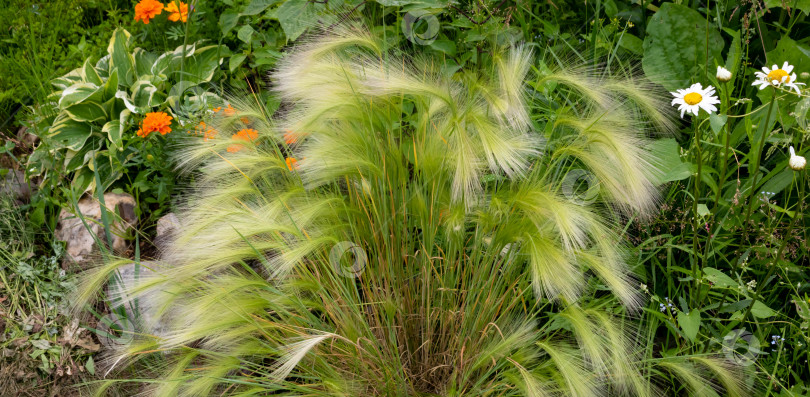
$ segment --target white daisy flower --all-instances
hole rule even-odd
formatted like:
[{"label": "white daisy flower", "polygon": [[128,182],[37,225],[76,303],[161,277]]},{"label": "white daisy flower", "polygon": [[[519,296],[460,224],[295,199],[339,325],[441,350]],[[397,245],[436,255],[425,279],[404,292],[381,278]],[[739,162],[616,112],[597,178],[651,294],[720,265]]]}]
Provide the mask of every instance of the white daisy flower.
[{"label": "white daisy flower", "polygon": [[730,81],[732,77],[732,73],[727,69],[721,66],[718,66],[717,69],[716,78],[721,82],[726,82]]},{"label": "white daisy flower", "polygon": [[804,169],[806,165],[806,161],[805,157],[801,156],[797,156],[795,153],[794,147],[790,146],[789,150],[790,154],[789,163],[790,168],[796,171],[799,171]]},{"label": "white daisy flower", "polygon": [[679,105],[678,110],[681,110],[681,118],[687,112],[691,113],[697,116],[699,109],[703,109],[708,113],[713,113],[718,109],[713,105],[721,103],[715,94],[715,88],[712,86],[708,86],[703,90],[701,83],[695,83],[687,89],[680,89],[675,92],[670,93],[675,97],[672,101],[672,106]]},{"label": "white daisy flower", "polygon": [[799,87],[799,85],[804,85],[804,83],[798,83],[796,74],[792,73],[794,66],[789,64],[786,60],[780,69],[775,63],[770,70],[767,66],[762,68],[763,72],[755,72],[757,79],[751,84],[754,86],[758,86],[760,90],[764,89],[770,85],[778,87],[783,86],[794,89],[797,94],[801,94]]}]

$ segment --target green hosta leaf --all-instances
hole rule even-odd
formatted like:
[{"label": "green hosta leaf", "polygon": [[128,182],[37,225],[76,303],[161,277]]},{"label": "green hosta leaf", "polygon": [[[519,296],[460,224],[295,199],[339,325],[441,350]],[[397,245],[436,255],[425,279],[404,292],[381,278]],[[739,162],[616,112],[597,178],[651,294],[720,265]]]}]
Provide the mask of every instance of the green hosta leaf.
[{"label": "green hosta leaf", "polygon": [[58,102],[59,107],[63,109],[72,105],[84,102],[86,99],[100,101],[102,95],[101,91],[97,85],[90,83],[78,83],[69,87],[63,91]]},{"label": "green hosta leaf", "polygon": [[118,120],[113,120],[106,123],[102,128],[102,132],[107,134],[107,137],[111,143],[112,147],[118,150],[123,150],[123,141],[122,137],[123,133],[122,123]]},{"label": "green hosta leaf", "polygon": [[101,78],[95,68],[90,62],[89,57],[85,62],[82,68],[82,80],[96,85],[102,85],[103,82]]},{"label": "green hosta leaf", "polygon": [[138,80],[131,86],[132,96],[132,104],[140,108],[151,107],[159,105],[159,103],[154,99],[157,88],[148,81]]},{"label": "green hosta leaf", "polygon": [[72,150],[80,150],[92,132],[92,126],[88,123],[76,121],[72,119],[64,113],[60,113],[57,117],[50,129],[51,132],[48,139],[53,147],[57,149],[62,148],[66,148]]},{"label": "green hosta leaf", "polygon": [[60,89],[64,90],[73,85],[77,83],[83,82],[82,76],[81,69],[76,69],[62,76],[52,80],[51,84]]},{"label": "green hosta leaf", "polygon": [[690,340],[690,341],[694,341],[698,333],[700,327],[701,321],[701,316],[699,310],[694,309],[687,313],[683,312],[679,312],[677,317],[678,323],[684,333]]},{"label": "green hosta leaf", "polygon": [[120,82],[126,85],[130,85],[135,79],[136,70],[135,67],[135,60],[129,49],[132,39],[129,32],[122,28],[118,28],[113,32],[113,36],[108,47],[108,52],[110,56],[110,74],[116,69],[118,72]]},{"label": "green hosta leaf", "polygon": [[186,59],[184,73],[181,79],[191,81],[197,84],[209,81],[213,78],[214,73],[222,62],[223,58],[231,55],[230,50],[224,45],[215,45],[198,48],[191,56]]},{"label": "green hosta leaf", "polygon": [[135,61],[135,67],[136,79],[141,79],[143,76],[150,75],[152,66],[156,60],[157,56],[140,48],[136,48],[133,52],[133,56]]},{"label": "green hosta leaf", "polygon": [[145,107],[144,108],[140,108],[134,105],[130,100],[126,92],[122,91],[116,92],[116,98],[121,99],[128,110],[133,113],[138,114],[147,113],[145,112],[149,109]]},{"label": "green hosta leaf", "polygon": [[717,287],[730,288],[736,288],[740,285],[736,281],[721,271],[717,269],[709,267],[705,267],[703,271],[705,278]]},{"label": "green hosta leaf", "polygon": [[[647,77],[671,91],[689,86],[693,78],[702,72],[699,66],[713,65],[713,59],[721,60],[720,53],[724,47],[723,38],[711,23],[707,26],[706,18],[696,11],[684,6],[665,2],[649,21],[647,28],[647,33],[643,45],[644,53],[642,61],[642,65]],[[708,59],[705,55],[708,47]]]},{"label": "green hosta leaf", "polygon": [[114,70],[110,75],[103,87],[101,101],[106,101],[115,96],[118,90],[119,81],[118,74],[117,70]]},{"label": "green hosta leaf", "polygon": [[64,112],[73,120],[81,122],[93,122],[105,119],[109,116],[107,113],[102,106],[102,105],[97,102],[89,102],[72,105],[64,109]]}]

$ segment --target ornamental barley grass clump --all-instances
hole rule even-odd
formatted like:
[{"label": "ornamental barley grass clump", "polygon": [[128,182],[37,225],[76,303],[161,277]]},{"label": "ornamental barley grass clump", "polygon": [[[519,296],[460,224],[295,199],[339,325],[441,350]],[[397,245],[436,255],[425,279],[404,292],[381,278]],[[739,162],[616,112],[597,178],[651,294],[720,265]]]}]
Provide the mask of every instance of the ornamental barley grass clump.
[{"label": "ornamental barley grass clump", "polygon": [[[150,368],[162,377],[146,380],[149,395],[504,396],[658,394],[654,379],[668,370],[636,354],[631,316],[641,304],[614,222],[624,212],[648,211],[655,202],[656,159],[645,149],[648,128],[669,128],[655,96],[630,81],[603,81],[585,74],[551,74],[538,77],[538,85],[553,81],[565,87],[574,105],[564,112],[540,114],[549,121],[546,135],[529,130],[535,124],[523,89],[533,54],[520,46],[495,56],[491,70],[469,71],[450,78],[433,62],[383,50],[383,42],[362,29],[343,28],[298,46],[282,60],[272,77],[286,110],[276,121],[249,98],[232,98],[234,114],[214,119],[217,137],[193,142],[178,159],[183,168],[196,172],[198,185],[186,198],[181,229],[162,256],[162,267],[130,294],[134,296],[157,288],[170,298],[159,310],[165,333],[155,338],[140,335],[109,358],[106,368],[122,368],[159,352],[165,366]],[[576,168],[592,173],[600,185],[595,201],[589,204],[573,200],[565,175]],[[110,263],[87,275],[80,302],[89,300],[119,263]],[[248,128],[257,133],[234,150],[229,135]],[[704,379],[695,366],[689,379]]]}]

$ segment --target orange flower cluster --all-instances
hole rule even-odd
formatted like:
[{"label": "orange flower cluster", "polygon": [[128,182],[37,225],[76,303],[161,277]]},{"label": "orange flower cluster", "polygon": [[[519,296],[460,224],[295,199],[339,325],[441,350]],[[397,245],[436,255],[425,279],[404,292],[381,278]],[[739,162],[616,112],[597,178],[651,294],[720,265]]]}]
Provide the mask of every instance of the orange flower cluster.
[{"label": "orange flower cluster", "polygon": [[167,6],[156,0],[141,0],[135,7],[135,21],[142,20],[144,24],[149,24],[150,20],[161,14],[164,9],[171,14],[169,15],[168,20],[176,22],[182,20],[182,22],[187,22],[189,10],[188,4],[179,1],[179,8],[176,0],[171,0]]},{"label": "orange flower cluster", "polygon": [[296,158],[292,157],[288,157],[285,161],[289,171],[294,171],[294,170],[299,168],[298,160]]},{"label": "orange flower cluster", "polygon": [[[233,141],[237,141],[252,142],[258,138],[258,133],[255,129],[248,129],[250,128],[241,130],[232,136],[231,138]],[[242,144],[235,143],[228,146],[227,151],[231,153],[235,153],[245,148]]]},{"label": "orange flower cluster", "polygon": [[164,112],[152,112],[146,114],[146,117],[141,121],[139,130],[137,132],[137,136],[144,138],[148,137],[151,132],[158,132],[162,135],[168,134],[171,130],[170,125],[173,118]]},{"label": "orange flower cluster", "polygon": [[165,7],[166,11],[171,13],[168,18],[171,21],[176,22],[181,19],[183,23],[187,22],[188,16],[188,6],[186,3],[180,2],[180,6],[178,10],[177,2],[172,1]]},{"label": "orange flower cluster", "polygon": [[297,142],[298,137],[297,134],[290,130],[287,130],[284,134],[283,139],[284,137],[284,140],[287,145],[291,145]]},{"label": "orange flower cluster", "polygon": [[189,130],[190,135],[192,133],[203,136],[205,141],[215,138],[218,133],[218,131],[213,128],[205,123],[206,122],[201,121],[195,128],[193,132]]},{"label": "orange flower cluster", "polygon": [[237,111],[235,110],[237,109],[233,108],[231,104],[227,104],[229,105],[223,110],[222,107],[218,107],[213,109],[213,112],[216,113],[222,112],[224,116],[231,116],[235,115]]}]

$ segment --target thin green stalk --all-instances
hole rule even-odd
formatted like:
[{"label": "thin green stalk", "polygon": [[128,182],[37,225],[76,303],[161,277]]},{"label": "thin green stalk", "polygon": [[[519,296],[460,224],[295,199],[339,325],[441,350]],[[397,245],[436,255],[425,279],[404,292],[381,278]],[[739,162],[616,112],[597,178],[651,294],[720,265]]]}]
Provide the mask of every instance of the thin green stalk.
[{"label": "thin green stalk", "polygon": [[[756,164],[753,168],[751,191],[749,197],[749,202],[744,224],[743,222],[744,236],[743,241],[746,241],[748,236],[748,224],[752,213],[755,200],[757,181],[759,174],[760,160],[766,139],[769,132],[769,125],[773,107],[776,101],[776,93],[775,89],[772,93],[772,99],[771,99],[763,128],[762,135],[758,146],[756,149],[756,156],[751,160],[756,162]],[[751,168],[749,166],[749,172],[751,172]]]},{"label": "thin green stalk", "polygon": [[[743,323],[750,314],[754,305],[757,301],[765,285],[772,276],[778,267],[778,262],[783,254],[792,231],[799,219],[803,218],[803,203],[805,195],[805,182],[801,180],[798,181],[800,194],[799,194],[797,202],[797,210],[794,217],[785,233],[783,235],[783,239],[775,258],[771,264],[767,274],[761,283],[758,283],[757,288],[752,298],[752,300],[741,320]],[[794,173],[794,179],[796,174]]]},{"label": "thin green stalk", "polygon": [[700,221],[698,213],[698,202],[700,195],[700,182],[702,174],[702,160],[701,143],[700,124],[695,124],[695,143],[697,166],[697,174],[694,182],[693,199],[693,222],[694,226],[693,247],[693,252],[695,260],[692,264],[693,290],[690,298],[694,300],[696,296],[695,291],[699,292],[698,275],[698,268],[701,267],[701,261],[699,253],[698,241],[700,226]]}]

